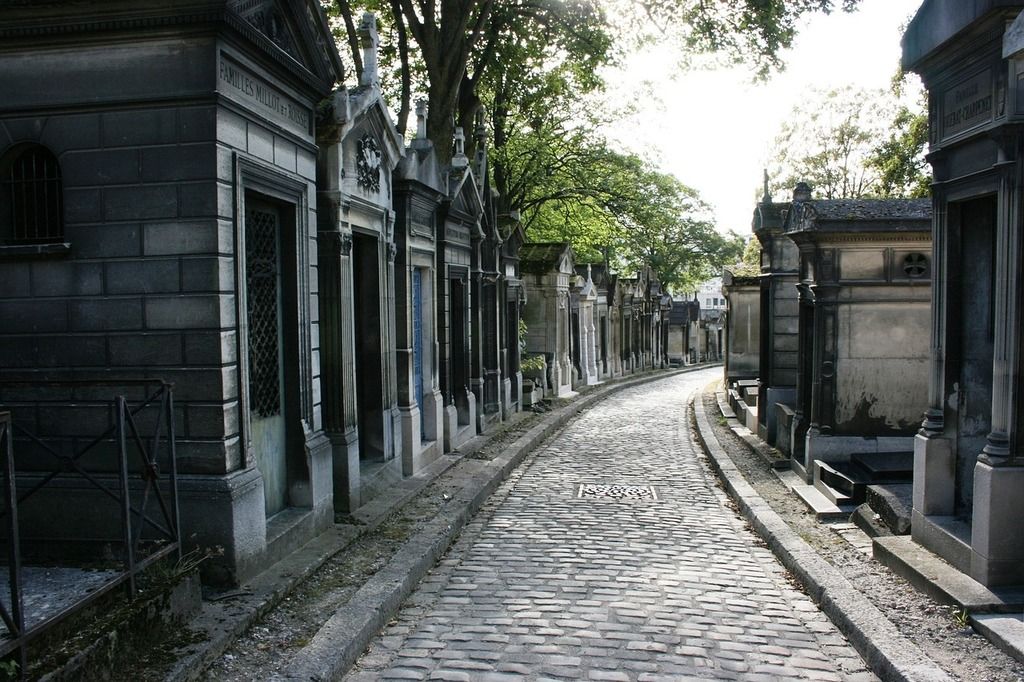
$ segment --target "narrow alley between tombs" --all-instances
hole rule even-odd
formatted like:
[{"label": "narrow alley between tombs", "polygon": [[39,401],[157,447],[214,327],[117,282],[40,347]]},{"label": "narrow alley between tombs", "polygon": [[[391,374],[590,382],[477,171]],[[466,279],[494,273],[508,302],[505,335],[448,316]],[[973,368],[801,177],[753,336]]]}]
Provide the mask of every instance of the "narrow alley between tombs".
[{"label": "narrow alley between tombs", "polygon": [[538,678],[609,680],[682,679],[780,679],[873,680],[858,655],[810,599],[798,590],[771,553],[731,509],[688,431],[687,403],[695,391],[717,375],[716,369],[676,376],[623,391],[590,409],[529,458],[495,495],[350,672],[347,680],[412,679],[483,680]]}]

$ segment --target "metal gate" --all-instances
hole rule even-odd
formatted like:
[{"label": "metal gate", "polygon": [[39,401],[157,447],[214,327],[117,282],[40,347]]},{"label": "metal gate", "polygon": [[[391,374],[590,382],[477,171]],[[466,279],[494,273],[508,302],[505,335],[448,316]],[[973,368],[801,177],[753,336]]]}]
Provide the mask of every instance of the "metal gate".
[{"label": "metal gate", "polygon": [[249,402],[252,443],[256,464],[264,479],[265,505],[268,517],[283,509],[286,503],[287,477],[284,402],[280,212],[274,205],[247,199],[245,231],[249,378]]}]

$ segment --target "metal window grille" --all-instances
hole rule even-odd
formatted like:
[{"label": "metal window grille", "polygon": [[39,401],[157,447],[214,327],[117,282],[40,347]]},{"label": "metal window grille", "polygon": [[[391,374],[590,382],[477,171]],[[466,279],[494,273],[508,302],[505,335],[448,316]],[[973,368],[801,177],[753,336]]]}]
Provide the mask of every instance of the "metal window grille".
[{"label": "metal window grille", "polygon": [[253,413],[261,417],[267,417],[279,414],[281,410],[279,360],[280,343],[279,328],[279,265],[277,216],[272,212],[251,209],[246,224],[246,255],[249,340],[250,408]]},{"label": "metal window grille", "polygon": [[10,228],[4,231],[4,236],[9,243],[48,243],[64,241],[62,189],[60,170],[57,160],[47,149],[39,146],[31,146],[19,152],[11,161],[1,180],[10,209]]}]

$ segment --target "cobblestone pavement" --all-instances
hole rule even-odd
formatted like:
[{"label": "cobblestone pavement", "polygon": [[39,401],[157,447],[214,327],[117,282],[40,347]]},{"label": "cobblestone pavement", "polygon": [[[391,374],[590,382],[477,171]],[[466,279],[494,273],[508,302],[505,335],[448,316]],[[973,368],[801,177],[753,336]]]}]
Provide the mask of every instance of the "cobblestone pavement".
[{"label": "cobblestone pavement", "polygon": [[728,505],[690,435],[687,401],[694,391],[716,377],[721,369],[680,375],[618,393],[586,412],[525,462],[485,506],[442,561],[420,586],[346,677],[351,682],[386,679],[492,680],[519,679],[653,680],[731,679],[752,680],[875,680],[850,645],[813,603],[790,584],[783,569]]}]

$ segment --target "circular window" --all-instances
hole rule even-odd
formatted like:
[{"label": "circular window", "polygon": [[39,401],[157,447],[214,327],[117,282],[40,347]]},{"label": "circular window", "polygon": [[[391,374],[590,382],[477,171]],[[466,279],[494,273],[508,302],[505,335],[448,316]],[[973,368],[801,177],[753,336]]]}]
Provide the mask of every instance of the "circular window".
[{"label": "circular window", "polygon": [[913,253],[906,255],[903,261],[903,269],[907,276],[914,278],[922,277],[928,271],[928,259],[924,254],[918,253]]}]

